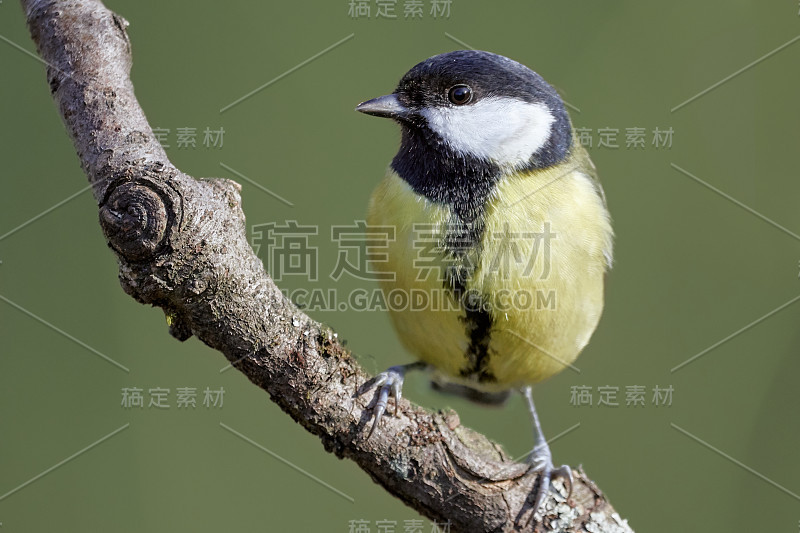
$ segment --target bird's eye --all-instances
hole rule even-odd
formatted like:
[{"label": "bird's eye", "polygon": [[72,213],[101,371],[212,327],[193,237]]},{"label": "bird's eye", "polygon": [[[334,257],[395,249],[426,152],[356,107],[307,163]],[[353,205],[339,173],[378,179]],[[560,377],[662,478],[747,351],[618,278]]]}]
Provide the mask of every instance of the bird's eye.
[{"label": "bird's eye", "polygon": [[470,102],[472,98],[472,91],[470,87],[466,85],[456,85],[449,90],[448,97],[451,103],[458,105],[464,105]]}]

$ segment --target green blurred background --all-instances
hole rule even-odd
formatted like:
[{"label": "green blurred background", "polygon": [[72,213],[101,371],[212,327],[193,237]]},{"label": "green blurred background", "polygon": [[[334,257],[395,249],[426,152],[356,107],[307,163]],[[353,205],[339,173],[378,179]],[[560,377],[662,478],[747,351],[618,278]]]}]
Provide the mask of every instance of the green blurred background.
[{"label": "green blurred background", "polygon": [[[279,3],[115,0],[107,5],[130,21],[136,93],[152,125],[167,130],[168,154],[177,167],[194,176],[223,176],[240,180],[248,226],[289,221],[318,226],[319,281],[286,276],[283,288],[375,288],[374,283],[351,278],[329,279],[338,255],[329,228],[363,218],[368,197],[396,150],[398,127],[353,112],[356,103],[391,91],[403,72],[426,57],[468,45],[510,56],[544,75],[574,107],[571,119],[593,137],[592,155],[602,177],[616,229],[616,264],[608,279],[606,312],[592,341],[577,363],[581,373],[567,371],[536,388],[535,396],[547,436],[579,426],[552,443],[556,462],[583,466],[637,531],[797,531],[800,521],[799,394],[800,304],[789,305],[673,373],[669,370],[800,295],[800,182],[797,178],[800,43],[795,42],[677,110],[671,109],[799,35],[798,2],[715,1],[711,2],[483,2],[452,0],[449,17],[432,17],[430,0],[423,0],[423,18],[404,19],[404,0],[397,2],[397,19],[377,19],[374,1],[370,17],[352,18],[347,0]],[[91,193],[85,191],[17,231],[10,232],[88,185],[49,95],[43,65],[5,40],[34,51],[18,3],[0,2],[0,102],[3,191],[0,197],[0,521],[3,531],[348,531],[352,520],[397,522],[397,532],[419,516],[383,491],[352,463],[336,459],[235,370],[219,373],[227,361],[195,339],[180,344],[168,335],[162,311],[138,305],[119,289],[115,259],[102,238]],[[408,379],[405,394],[423,406],[456,408],[465,423],[486,433],[518,457],[532,445],[529,418],[519,396],[498,411],[432,392],[421,374]],[[312,312],[335,329],[372,373],[407,360],[384,313]],[[353,498],[348,501],[220,426],[220,422]],[[353,33],[353,37],[223,113],[220,109]],[[120,404],[124,387],[144,388],[145,408],[125,409]],[[785,228],[781,229],[675,169],[673,163]],[[197,408],[177,408],[177,388],[197,388]],[[225,164],[293,203],[291,208],[220,166]],[[151,388],[169,388],[168,408],[147,407]],[[178,148],[178,128],[197,128],[196,148]],[[627,387],[645,386],[645,406],[625,406]],[[222,407],[203,407],[203,389],[225,389]],[[594,406],[573,406],[570,395],[579,386],[592,392]],[[627,128],[645,129],[644,148],[625,147]],[[602,386],[617,387],[617,407],[597,406]],[[204,129],[225,130],[223,147],[204,147]],[[123,426],[116,434],[16,491],[23,484]],[[674,389],[670,407],[653,403],[655,386]],[[653,146],[655,128],[673,131],[671,146]],[[603,128],[617,129],[616,148],[598,145]],[[128,373],[101,358],[93,349],[130,369]],[[56,327],[93,350],[57,333]]]}]

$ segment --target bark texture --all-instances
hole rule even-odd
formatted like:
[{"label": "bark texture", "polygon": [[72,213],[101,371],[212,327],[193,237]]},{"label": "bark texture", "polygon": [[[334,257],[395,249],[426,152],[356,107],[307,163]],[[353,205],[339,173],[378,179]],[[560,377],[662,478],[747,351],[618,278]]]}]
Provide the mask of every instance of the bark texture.
[{"label": "bark texture", "polygon": [[[139,302],[161,307],[167,315],[171,335],[182,341],[193,335],[217,350],[302,426],[319,437],[326,450],[355,462],[381,486],[419,512],[438,522],[450,521],[452,531],[470,532],[531,531],[529,497],[537,476],[526,475],[527,465],[511,462],[498,445],[460,424],[456,412],[431,413],[402,400],[398,417],[385,417],[373,439],[366,440],[372,394],[358,394],[370,378],[328,329],[312,320],[282,296],[247,241],[238,183],[223,179],[195,179],[174,168],[156,139],[136,99],[130,79],[131,47],[124,19],[108,10],[99,0],[22,0],[32,38],[46,64],[49,87],[99,205],[99,220],[107,241],[118,257],[120,282],[124,290]],[[552,493],[545,504],[546,515],[537,528],[545,531],[632,532],[585,473],[577,471],[571,501]]]}]

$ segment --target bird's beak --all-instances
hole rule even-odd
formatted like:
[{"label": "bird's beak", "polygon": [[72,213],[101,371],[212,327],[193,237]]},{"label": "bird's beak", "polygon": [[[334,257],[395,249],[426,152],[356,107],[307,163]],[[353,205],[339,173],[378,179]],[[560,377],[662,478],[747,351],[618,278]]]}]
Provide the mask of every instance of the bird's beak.
[{"label": "bird's beak", "polygon": [[396,94],[388,94],[390,95],[381,96],[364,102],[358,105],[354,110],[375,116],[399,119],[405,117],[410,110],[400,102]]}]

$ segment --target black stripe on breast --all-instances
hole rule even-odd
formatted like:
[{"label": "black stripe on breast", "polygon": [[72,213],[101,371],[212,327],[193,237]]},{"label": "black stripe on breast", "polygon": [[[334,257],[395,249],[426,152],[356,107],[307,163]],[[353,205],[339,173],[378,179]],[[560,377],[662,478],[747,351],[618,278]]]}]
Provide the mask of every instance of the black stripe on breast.
[{"label": "black stripe on breast", "polygon": [[418,193],[431,201],[449,206],[451,217],[441,245],[448,265],[452,265],[445,274],[444,285],[462,305],[465,313],[462,319],[470,344],[465,354],[467,361],[460,375],[482,382],[489,382],[495,379],[488,370],[490,338],[493,320],[483,296],[467,289],[468,282],[477,266],[472,264],[479,255],[484,228],[483,217],[485,206],[501,175],[500,167],[491,162],[453,151],[440,137],[426,127],[407,127],[403,128],[401,147],[392,163],[392,169]]},{"label": "black stripe on breast", "polygon": [[483,382],[495,381],[494,377],[488,369],[490,355],[489,350],[493,320],[489,307],[482,294],[467,288],[468,283],[474,273],[476,266],[475,262],[480,254],[480,237],[483,232],[483,220],[479,218],[468,225],[460,222],[450,223],[444,241],[444,252],[447,256],[447,269],[444,282],[445,288],[451,291],[464,310],[464,315],[461,319],[470,342],[465,353],[467,361],[461,372],[461,376]]}]

